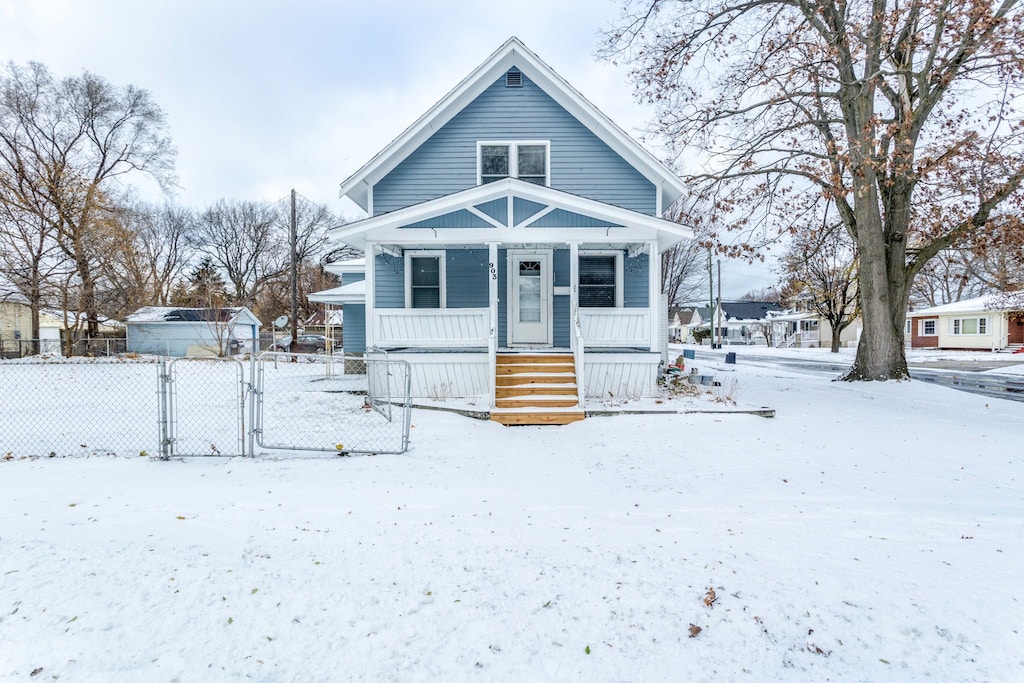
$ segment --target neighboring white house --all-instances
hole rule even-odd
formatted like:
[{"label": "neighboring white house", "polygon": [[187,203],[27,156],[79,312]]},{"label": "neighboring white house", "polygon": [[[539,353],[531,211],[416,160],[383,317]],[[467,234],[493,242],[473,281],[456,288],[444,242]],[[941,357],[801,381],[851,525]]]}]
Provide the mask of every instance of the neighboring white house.
[{"label": "neighboring white house", "polygon": [[24,341],[31,338],[31,310],[29,306],[29,301],[15,285],[0,275],[0,357],[21,356]]},{"label": "neighboring white house", "polygon": [[258,350],[260,322],[246,307],[205,308],[145,307],[128,316],[125,320],[127,351],[132,352],[179,357],[189,355],[219,355]]},{"label": "neighboring white house", "polygon": [[910,319],[908,328],[914,348],[929,348],[981,350],[1021,349],[1024,345],[1024,314],[1005,305],[1001,305],[997,296],[990,295],[923,309],[907,313]]},{"label": "neighboring white house", "polygon": [[668,329],[670,341],[678,343],[693,343],[694,339],[692,335],[691,329],[701,325],[703,321],[698,309],[692,305],[688,307],[671,307],[669,310],[669,316]]}]

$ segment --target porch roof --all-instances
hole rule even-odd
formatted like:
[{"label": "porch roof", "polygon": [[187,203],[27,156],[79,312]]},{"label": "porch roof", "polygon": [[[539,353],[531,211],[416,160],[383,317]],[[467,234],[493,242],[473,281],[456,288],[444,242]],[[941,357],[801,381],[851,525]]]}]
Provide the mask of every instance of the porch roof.
[{"label": "porch roof", "polygon": [[365,303],[365,281],[359,281],[353,283],[309,294],[308,299],[313,302],[337,305]]},{"label": "porch roof", "polygon": [[660,252],[685,239],[693,239],[692,230],[677,223],[547,187],[509,178],[475,187],[336,228],[331,233],[331,241],[364,249],[367,241],[404,246],[441,246],[455,244],[511,243],[524,244],[575,242],[605,244],[657,241]]}]

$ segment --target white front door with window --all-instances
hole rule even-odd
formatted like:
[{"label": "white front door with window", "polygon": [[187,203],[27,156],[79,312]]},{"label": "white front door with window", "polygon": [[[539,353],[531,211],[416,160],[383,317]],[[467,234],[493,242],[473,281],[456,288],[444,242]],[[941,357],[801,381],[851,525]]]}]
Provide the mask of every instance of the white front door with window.
[{"label": "white front door with window", "polygon": [[551,268],[552,256],[550,252],[529,252],[517,251],[509,253],[509,281],[508,342],[510,346],[527,345],[552,345],[551,329],[552,272]]}]

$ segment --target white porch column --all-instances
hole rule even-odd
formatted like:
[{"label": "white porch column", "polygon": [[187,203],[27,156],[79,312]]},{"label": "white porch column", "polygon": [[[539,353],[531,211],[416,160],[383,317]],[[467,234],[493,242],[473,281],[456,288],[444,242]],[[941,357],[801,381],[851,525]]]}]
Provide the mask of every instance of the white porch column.
[{"label": "white porch column", "polygon": [[579,242],[569,242],[570,258],[570,348],[575,352],[577,348],[577,326],[579,302],[578,282],[579,268]]},{"label": "white porch column", "polygon": [[488,242],[489,257],[488,276],[490,330],[488,346],[488,369],[490,400],[490,404],[492,408],[496,405],[496,354],[498,343],[498,243]]},{"label": "white porch column", "polygon": [[652,241],[648,243],[649,263],[649,293],[651,336],[651,351],[660,352],[667,340],[660,339],[661,301],[661,265],[657,241]]},{"label": "white porch column", "polygon": [[375,325],[376,321],[375,300],[375,260],[376,244],[368,241],[365,246],[365,258],[366,262],[365,271],[365,343],[367,353],[371,350],[375,343]]}]

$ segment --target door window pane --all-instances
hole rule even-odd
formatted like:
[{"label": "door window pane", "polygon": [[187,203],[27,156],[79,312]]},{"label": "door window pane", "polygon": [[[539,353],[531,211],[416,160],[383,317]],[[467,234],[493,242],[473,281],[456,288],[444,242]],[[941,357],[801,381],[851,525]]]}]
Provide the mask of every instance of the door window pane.
[{"label": "door window pane", "polygon": [[519,265],[518,292],[518,300],[519,322],[541,322],[541,267],[539,261],[521,261]]}]

